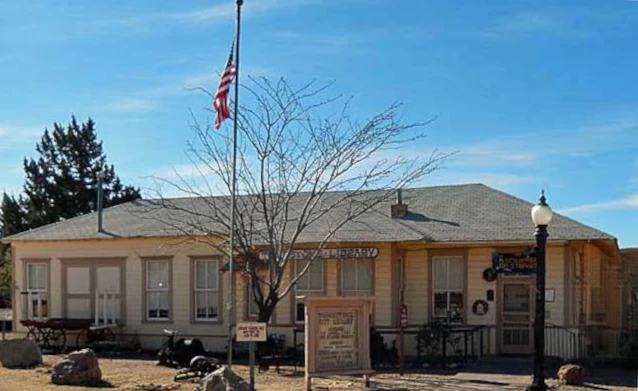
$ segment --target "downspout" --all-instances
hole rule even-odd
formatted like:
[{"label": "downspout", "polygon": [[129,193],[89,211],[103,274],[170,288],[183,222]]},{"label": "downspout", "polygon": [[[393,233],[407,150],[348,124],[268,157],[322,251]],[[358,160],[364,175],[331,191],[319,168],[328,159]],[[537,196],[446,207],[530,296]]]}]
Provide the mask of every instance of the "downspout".
[{"label": "downspout", "polygon": [[98,182],[97,185],[97,202],[98,222],[97,231],[98,233],[103,232],[103,196],[104,198],[103,189],[103,184],[105,176],[105,172],[98,172],[97,175]]}]

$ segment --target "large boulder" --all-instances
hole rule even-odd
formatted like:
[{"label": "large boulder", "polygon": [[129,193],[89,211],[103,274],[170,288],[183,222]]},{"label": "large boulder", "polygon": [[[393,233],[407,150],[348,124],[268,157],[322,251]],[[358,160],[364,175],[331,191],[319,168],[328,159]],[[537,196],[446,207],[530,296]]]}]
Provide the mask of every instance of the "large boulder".
[{"label": "large boulder", "polygon": [[4,367],[13,369],[22,368],[31,368],[42,364],[42,355],[39,346],[33,340],[27,339],[14,339],[0,342],[0,362]]},{"label": "large boulder", "polygon": [[211,373],[201,380],[200,384],[197,390],[202,391],[249,391],[250,388],[248,383],[226,366],[224,366]]},{"label": "large boulder", "polygon": [[585,379],[586,373],[585,369],[581,366],[573,364],[568,364],[560,367],[558,371],[558,379],[570,385],[582,385]]},{"label": "large boulder", "polygon": [[98,358],[92,349],[84,349],[70,353],[57,362],[52,368],[51,380],[54,384],[63,385],[80,385],[85,386],[96,385],[100,383],[102,374],[98,362]]}]

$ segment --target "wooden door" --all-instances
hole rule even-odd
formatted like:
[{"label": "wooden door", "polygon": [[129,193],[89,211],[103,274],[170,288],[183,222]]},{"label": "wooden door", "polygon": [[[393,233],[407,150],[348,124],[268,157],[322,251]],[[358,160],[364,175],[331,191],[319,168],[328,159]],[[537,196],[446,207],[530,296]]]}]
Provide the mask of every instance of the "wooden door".
[{"label": "wooden door", "polygon": [[533,278],[525,277],[502,277],[500,287],[500,303],[499,336],[501,349],[501,353],[508,354],[531,354],[532,350],[533,334],[533,302],[534,298],[533,291]]}]

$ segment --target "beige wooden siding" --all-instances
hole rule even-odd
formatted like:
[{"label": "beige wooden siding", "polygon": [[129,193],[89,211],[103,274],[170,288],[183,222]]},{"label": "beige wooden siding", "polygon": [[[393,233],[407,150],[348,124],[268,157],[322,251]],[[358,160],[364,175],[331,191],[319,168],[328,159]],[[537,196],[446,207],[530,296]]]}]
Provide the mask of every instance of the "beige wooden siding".
[{"label": "beige wooden siding", "polygon": [[[292,302],[294,295],[294,287],[290,289],[290,293],[283,298],[278,304],[275,310],[275,318],[276,324],[289,325],[293,324],[294,322],[291,316]],[[284,273],[284,277],[282,279],[281,286],[284,290],[287,287],[291,279],[291,273],[292,263],[290,262],[287,269]]]},{"label": "beige wooden siding", "polygon": [[[472,248],[468,250],[467,269],[467,285],[466,290],[467,294],[466,305],[467,323],[471,325],[496,325],[497,304],[496,293],[497,295],[496,281],[490,282],[484,280],[483,273],[486,268],[491,268],[493,248]],[[487,301],[487,291],[491,289],[494,293],[494,301],[488,302],[489,308],[488,312],[484,315],[480,316],[472,313],[472,308],[474,301],[481,300]]]},{"label": "beige wooden siding", "polygon": [[546,322],[560,326],[565,326],[565,279],[564,275],[565,269],[565,250],[563,246],[553,246],[547,247],[546,254],[546,289],[554,289],[554,302],[546,302]]},{"label": "beige wooden siding", "polygon": [[338,273],[338,261],[334,259],[324,260],[324,272],[326,276],[324,282],[326,285],[324,288],[327,296],[337,296],[338,292],[340,291],[340,287],[337,285],[340,284],[340,277]]},{"label": "beige wooden siding", "polygon": [[[164,328],[176,329],[185,335],[201,336],[209,349],[222,350],[226,347],[226,326],[220,324],[204,323],[191,324],[191,320],[193,304],[191,302],[190,255],[216,255],[210,247],[202,245],[172,245],[168,240],[138,240],[80,241],[74,242],[14,243],[16,251],[16,279],[17,292],[23,291],[23,275],[24,260],[50,258],[51,278],[49,291],[51,299],[50,308],[52,317],[61,317],[62,299],[61,258],[81,258],[89,261],[96,258],[121,257],[126,259],[126,325],[120,333],[127,338],[140,335],[146,348],[157,348],[162,341]],[[172,256],[172,323],[160,322],[145,322],[145,317],[142,312],[145,289],[142,285],[143,264],[141,257]],[[226,297],[225,291],[227,274],[225,272],[220,289],[221,297]],[[19,321],[22,314],[19,307],[16,313]],[[221,317],[227,320],[227,314],[223,308]],[[17,321],[19,331],[26,331]]]},{"label": "beige wooden siding", "polygon": [[427,322],[429,309],[428,290],[427,282],[429,278],[428,255],[426,250],[419,250],[417,251],[407,251],[405,258],[405,294],[404,301],[408,308],[408,321],[410,325],[415,325],[419,326]]},{"label": "beige wooden siding", "polygon": [[373,305],[374,311],[374,326],[392,326],[392,315],[391,270],[391,263],[392,255],[390,246],[384,246],[379,248],[379,254],[374,263],[374,268],[373,287],[375,300]]}]

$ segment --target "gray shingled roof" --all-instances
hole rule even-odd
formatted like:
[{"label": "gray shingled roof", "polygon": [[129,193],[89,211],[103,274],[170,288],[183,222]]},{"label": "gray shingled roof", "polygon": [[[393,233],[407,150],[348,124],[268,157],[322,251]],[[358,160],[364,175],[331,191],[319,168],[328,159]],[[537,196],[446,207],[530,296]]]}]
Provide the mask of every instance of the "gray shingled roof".
[{"label": "gray shingled roof", "polygon": [[[389,200],[341,228],[331,241],[352,242],[430,241],[439,242],[524,241],[532,240],[534,228],[530,215],[532,204],[481,184],[444,186],[403,189],[403,202],[408,204],[409,214],[403,218],[390,218],[390,206],[395,200]],[[183,235],[184,230],[176,226],[178,221],[184,221],[184,214],[178,211],[154,206],[151,201],[137,200],[105,209],[103,213],[104,232],[97,233],[97,213],[88,214],[7,237],[2,241],[71,240],[178,236]],[[613,236],[556,213],[549,228],[550,240],[615,239]],[[341,211],[336,211],[306,229],[297,242],[317,242],[325,233],[325,229]],[[197,198],[179,198],[170,200],[179,207],[205,211],[206,201]],[[344,193],[330,193],[325,202],[330,202]],[[223,229],[209,224],[206,230],[223,233]],[[223,199],[219,197],[207,201]]]}]

